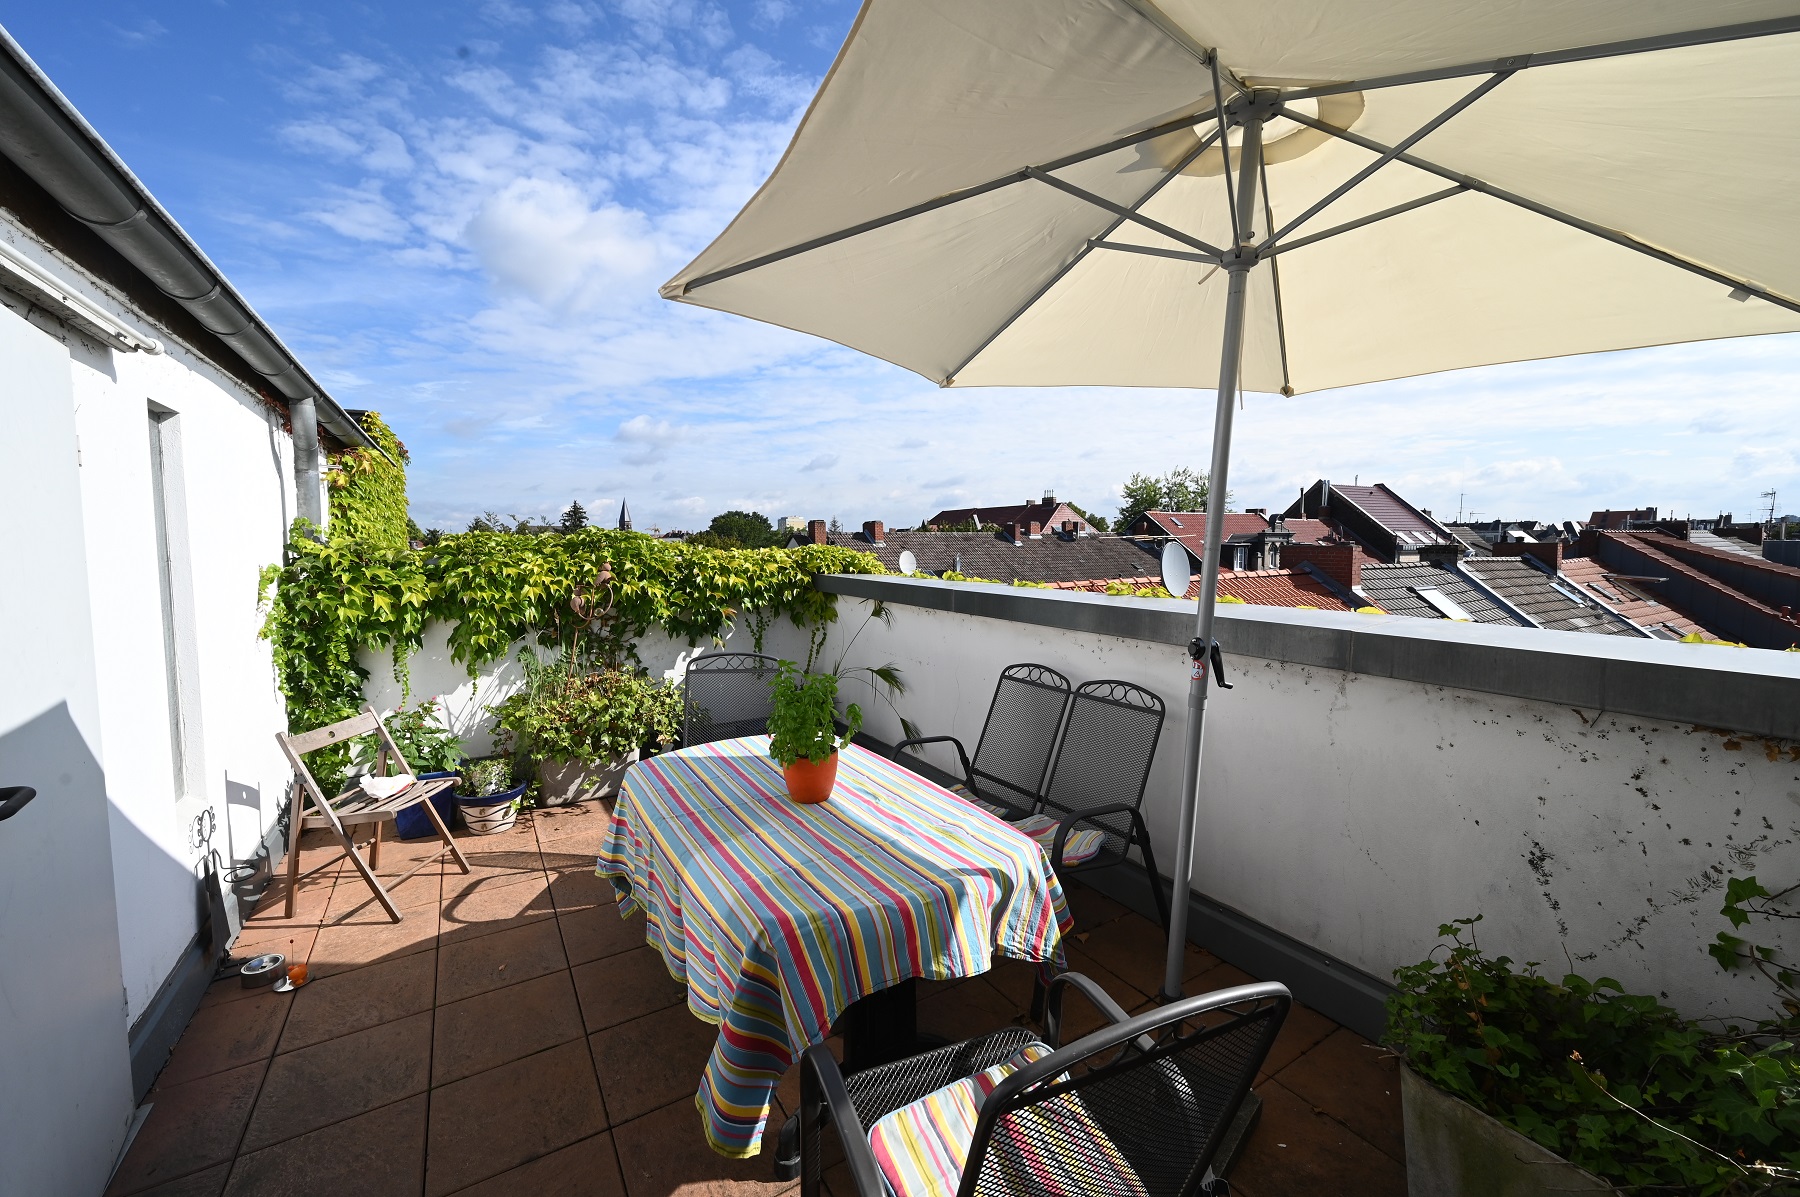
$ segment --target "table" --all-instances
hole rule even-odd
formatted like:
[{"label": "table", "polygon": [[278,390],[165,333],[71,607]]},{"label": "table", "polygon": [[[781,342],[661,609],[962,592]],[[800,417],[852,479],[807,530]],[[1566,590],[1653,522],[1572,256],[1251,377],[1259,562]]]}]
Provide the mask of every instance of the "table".
[{"label": "table", "polygon": [[645,914],[647,939],[686,988],[689,1012],[722,1028],[695,1095],[708,1141],[721,1154],[741,1158],[757,1154],[773,1091],[788,1068],[857,1000],[907,981],[976,975],[990,969],[993,953],[1061,965],[1061,938],[1072,924],[1059,883],[1041,847],[1027,836],[902,766],[853,744],[842,750],[833,798],[814,807],[792,803],[764,735],[716,742],[660,755],[633,766],[623,781],[597,871],[618,889],[621,915]]}]

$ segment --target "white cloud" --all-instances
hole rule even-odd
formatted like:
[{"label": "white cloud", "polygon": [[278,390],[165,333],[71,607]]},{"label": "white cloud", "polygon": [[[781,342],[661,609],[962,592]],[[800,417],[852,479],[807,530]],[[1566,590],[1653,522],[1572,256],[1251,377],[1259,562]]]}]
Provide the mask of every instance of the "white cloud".
[{"label": "white cloud", "polygon": [[518,179],[487,199],[465,229],[465,238],[485,268],[498,282],[521,292],[541,306],[576,315],[631,303],[634,291],[654,288],[659,269],[669,257],[661,248],[646,214],[609,203],[592,208],[574,186],[562,180]]},{"label": "white cloud", "polygon": [[839,454],[821,454],[814,457],[800,468],[802,472],[815,472],[828,470],[836,466],[839,460]]}]

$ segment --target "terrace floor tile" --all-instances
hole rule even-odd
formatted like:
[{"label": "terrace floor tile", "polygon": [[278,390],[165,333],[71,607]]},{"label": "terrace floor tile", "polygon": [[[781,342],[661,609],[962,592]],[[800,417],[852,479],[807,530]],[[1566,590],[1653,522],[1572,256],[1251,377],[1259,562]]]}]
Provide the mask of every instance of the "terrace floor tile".
[{"label": "terrace floor tile", "polygon": [[[404,905],[405,921],[391,924],[357,876],[336,865],[302,886],[299,918],[286,920],[273,892],[233,948],[239,956],[259,947],[309,962],[313,980],[290,995],[241,988],[235,978],[213,984],[149,1099],[154,1104],[108,1195],[112,1197],[250,1197],[329,1194],[419,1197],[772,1197],[796,1186],[771,1180],[770,1153],[729,1161],[707,1148],[693,1099],[719,1031],[688,1012],[682,989],[646,942],[642,916],[620,919],[611,884],[595,875],[593,855],[606,826],[604,804],[531,813],[504,835],[458,837],[475,870],[427,869],[435,899]],[[1393,1065],[1352,1032],[1297,1004],[1256,1085],[1265,1102],[1262,1120],[1231,1177],[1235,1191],[1255,1197],[1338,1192],[1398,1197],[1405,1187],[1403,1135]],[[1164,956],[1160,927],[1074,880],[1065,887],[1077,921],[1067,958],[1132,1012],[1153,1008]],[[1002,957],[986,975],[919,984],[918,1024],[924,1032],[964,1038],[1023,1020],[1030,1003],[1036,966]],[[1254,979],[1198,947],[1187,953],[1185,991],[1199,994]],[[1065,1043],[1101,1024],[1084,999],[1070,995],[1065,1010]],[[797,1102],[798,1069],[789,1069],[770,1108],[770,1136]],[[384,873],[400,873],[433,844],[385,844]],[[827,1148],[826,1184],[835,1197],[851,1197],[837,1150]],[[314,862],[336,849],[310,833],[301,852]]]},{"label": "terrace floor tile", "polygon": [[445,1005],[437,1009],[434,1036],[432,1079],[435,1086],[445,1084],[569,1041],[581,1039],[586,1034],[569,973],[561,970]]},{"label": "terrace floor tile", "polygon": [[588,1045],[578,1039],[432,1090],[425,1191],[428,1197],[441,1197],[597,1134],[607,1126]]}]

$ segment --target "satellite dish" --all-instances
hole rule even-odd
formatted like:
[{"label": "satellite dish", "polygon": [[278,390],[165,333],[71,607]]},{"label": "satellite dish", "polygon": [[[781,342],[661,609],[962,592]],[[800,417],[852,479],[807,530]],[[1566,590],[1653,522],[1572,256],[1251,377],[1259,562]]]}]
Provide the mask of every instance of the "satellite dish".
[{"label": "satellite dish", "polygon": [[898,564],[902,574],[911,575],[917,572],[918,566],[916,555],[911,550],[903,550],[899,557]]},{"label": "satellite dish", "polygon": [[1164,544],[1161,557],[1161,576],[1164,587],[1172,595],[1178,598],[1185,596],[1191,580],[1188,554],[1184,546],[1178,541],[1170,540]]}]

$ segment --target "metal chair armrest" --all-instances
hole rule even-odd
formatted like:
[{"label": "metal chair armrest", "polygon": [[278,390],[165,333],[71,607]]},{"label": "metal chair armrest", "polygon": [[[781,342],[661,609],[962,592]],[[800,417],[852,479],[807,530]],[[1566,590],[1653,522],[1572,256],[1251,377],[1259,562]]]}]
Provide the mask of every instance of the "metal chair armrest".
[{"label": "metal chair armrest", "polygon": [[[1061,818],[1053,845],[1051,857],[1053,867],[1061,867],[1063,850],[1067,839],[1077,824],[1086,821],[1097,821],[1099,816],[1115,814],[1129,814],[1136,826],[1140,820],[1136,806],[1124,802],[1070,813]],[[1103,828],[1109,832],[1114,829]]]},{"label": "metal chair armrest", "polygon": [[891,759],[898,760],[902,752],[911,747],[928,744],[947,742],[954,744],[961,764],[964,784],[970,789],[971,793],[975,792],[971,765],[964,746],[958,738],[950,735],[918,737],[903,740],[895,746]]},{"label": "metal chair armrest", "polygon": [[[814,1045],[802,1057],[801,1095],[802,1191],[807,1197],[815,1197],[819,1190],[819,1178],[824,1164],[816,1153],[819,1144],[817,1119],[821,1112],[827,1113],[840,1141],[846,1163],[859,1197],[884,1197],[884,1186],[881,1173],[869,1145],[867,1135],[847,1090],[837,1061],[825,1045]],[[815,1151],[813,1158],[807,1160],[805,1152],[810,1145]]]},{"label": "metal chair armrest", "polygon": [[1062,1046],[1060,1037],[1063,995],[1066,988],[1072,986],[1081,992],[1098,1011],[1115,1024],[1127,1021],[1130,1016],[1104,989],[1091,979],[1082,974],[1070,971],[1059,974],[1050,981],[1045,1011],[1046,1042],[1054,1049]]}]

